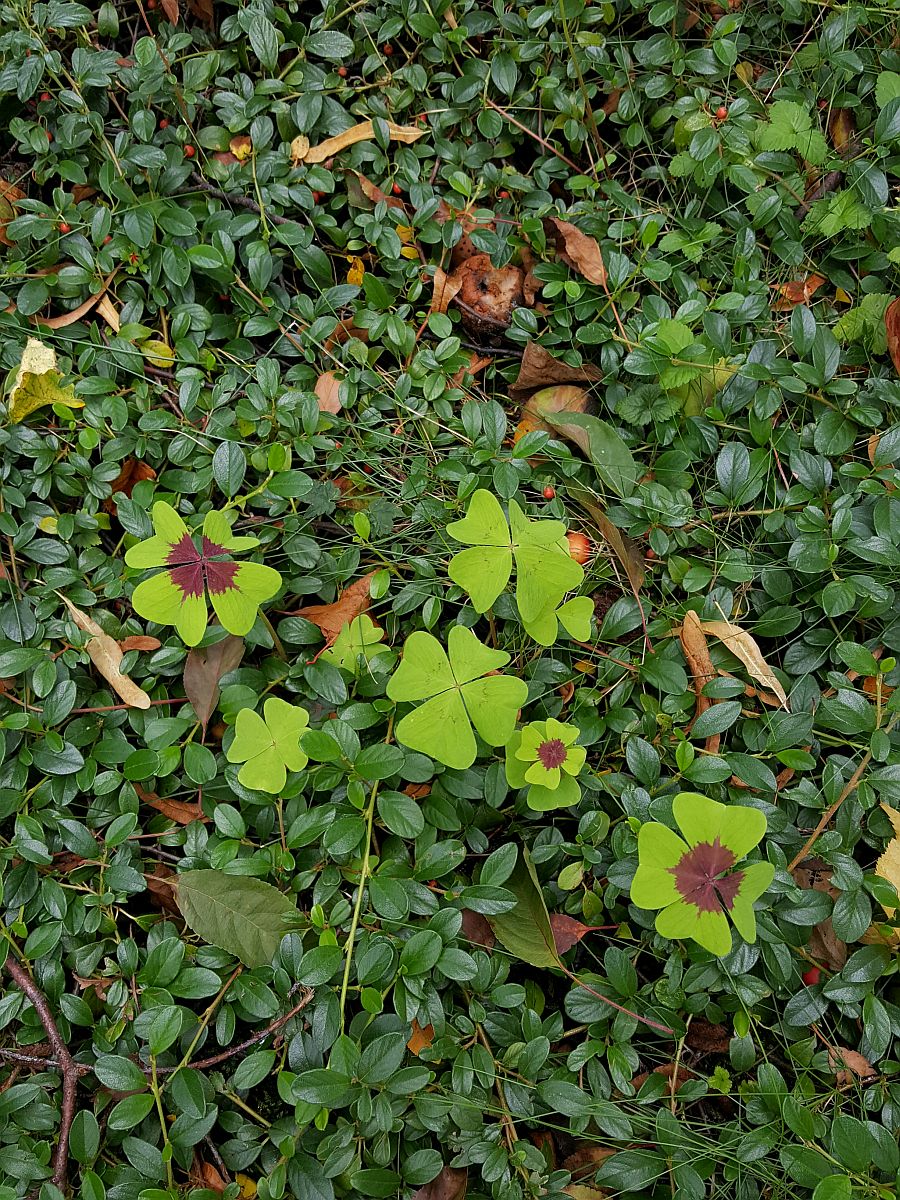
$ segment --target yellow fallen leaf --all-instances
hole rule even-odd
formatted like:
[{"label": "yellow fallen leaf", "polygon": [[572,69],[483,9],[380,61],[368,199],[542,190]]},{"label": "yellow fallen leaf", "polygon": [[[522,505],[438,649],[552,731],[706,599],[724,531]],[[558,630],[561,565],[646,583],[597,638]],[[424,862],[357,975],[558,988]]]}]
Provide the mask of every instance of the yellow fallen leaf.
[{"label": "yellow fallen leaf", "polygon": [[124,702],[129,706],[145,710],[150,708],[151,700],[148,694],[119,669],[124,654],[118,642],[104,631],[93,619],[73,604],[62,593],[57,593],[64,603],[78,628],[92,635],[84,647],[93,664]]},{"label": "yellow fallen leaf", "polygon": [[[302,135],[295,138],[291,144],[291,158],[294,164],[305,163],[321,163],[344,149],[361,141],[374,139],[374,125],[372,121],[364,121],[315,146],[310,146],[309,139]],[[397,125],[391,122],[386,122],[389,138],[411,145],[428,131],[426,127],[414,127]]]},{"label": "yellow fallen leaf", "polygon": [[175,355],[172,349],[166,342],[156,339],[150,339],[141,343],[141,351],[151,365],[161,369],[169,369],[175,361]]},{"label": "yellow fallen leaf", "polygon": [[229,145],[230,152],[242,163],[248,159],[252,153],[252,142],[250,137],[246,135],[237,135],[230,140]]},{"label": "yellow fallen leaf", "polygon": [[[893,885],[900,894],[900,812],[882,802],[881,807],[888,817],[894,829],[895,836],[888,844],[884,852],[879,858],[876,864],[875,873]],[[895,909],[884,908],[886,915],[890,918],[894,917]]]},{"label": "yellow fallen leaf", "polygon": [[749,88],[753,80],[753,67],[750,62],[744,61],[737,64],[735,68],[735,73],[744,85]]},{"label": "yellow fallen leaf", "polygon": [[365,275],[365,265],[361,258],[354,256],[348,256],[347,260],[350,265],[346,278],[346,282],[354,286],[361,286]]},{"label": "yellow fallen leaf", "polygon": [[235,1180],[240,1186],[240,1192],[241,1200],[254,1200],[257,1194],[257,1185],[255,1181],[246,1175],[238,1172],[235,1176]]},{"label": "yellow fallen leaf", "polygon": [[118,333],[120,329],[121,325],[120,315],[114,304],[107,295],[103,295],[96,305],[96,310],[99,315],[103,317],[114,333]]},{"label": "yellow fallen leaf", "polygon": [[852,305],[853,301],[851,296],[841,287],[836,287],[835,296],[835,302]]},{"label": "yellow fallen leaf", "polygon": [[789,709],[788,699],[781,684],[767,663],[753,637],[739,626],[723,621],[703,621],[699,623],[704,633],[718,638],[745,666],[752,677],[777,696],[784,708]]},{"label": "yellow fallen leaf", "polygon": [[85,403],[76,397],[73,388],[59,386],[63,375],[58,371],[55,351],[37,339],[28,338],[10,394],[9,415],[11,423],[18,423],[37,409],[47,405],[60,404],[70,408],[81,408]]}]

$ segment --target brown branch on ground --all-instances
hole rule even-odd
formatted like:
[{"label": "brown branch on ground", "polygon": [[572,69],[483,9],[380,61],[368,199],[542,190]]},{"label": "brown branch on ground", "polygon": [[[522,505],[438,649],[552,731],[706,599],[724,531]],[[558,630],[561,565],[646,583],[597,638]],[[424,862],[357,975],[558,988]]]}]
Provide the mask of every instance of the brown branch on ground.
[{"label": "brown branch on ground", "polygon": [[53,1159],[52,1182],[61,1192],[65,1191],[67,1178],[69,1141],[72,1123],[75,1115],[76,1095],[79,1069],[59,1031],[44,994],[25,969],[10,955],[5,962],[6,971],[31,1003],[37,1013],[55,1057],[54,1067],[62,1075],[62,1091],[58,1137]]},{"label": "brown branch on ground", "polygon": [[[261,207],[251,199],[238,193],[229,193],[215,186],[208,183],[202,175],[195,171],[191,173],[191,178],[196,185],[196,189],[222,201],[258,214],[263,215]],[[270,212],[266,209],[265,220],[274,225],[281,225],[290,223],[290,219]]]}]

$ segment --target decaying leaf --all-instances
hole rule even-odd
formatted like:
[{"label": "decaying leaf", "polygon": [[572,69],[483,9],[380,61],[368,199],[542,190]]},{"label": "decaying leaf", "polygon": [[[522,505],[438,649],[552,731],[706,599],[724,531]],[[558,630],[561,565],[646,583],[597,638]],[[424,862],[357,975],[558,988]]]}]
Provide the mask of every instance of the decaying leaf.
[{"label": "decaying leaf", "polygon": [[429,1024],[422,1027],[414,1018],[411,1023],[411,1035],[407,1042],[407,1046],[411,1053],[418,1056],[422,1050],[428,1048],[432,1045],[434,1034],[434,1030],[433,1025]]},{"label": "decaying leaf", "polygon": [[852,110],[845,108],[836,108],[831,111],[828,121],[828,131],[835,149],[844,158],[852,152],[856,133],[856,124],[854,115]]},{"label": "decaying leaf", "polygon": [[496,230],[495,221],[487,219],[480,220],[466,209],[458,210],[441,200],[433,220],[442,225],[452,222],[457,223],[461,230],[461,235],[452,247],[451,254],[451,263],[454,268],[470,258],[482,252],[471,235],[476,232],[481,231],[492,233]]},{"label": "decaying leaf", "polygon": [[560,913],[551,913],[549,919],[557,953],[561,955],[565,953],[588,933],[598,927],[587,926],[573,917]]},{"label": "decaying leaf", "polygon": [[524,305],[523,279],[524,274],[520,267],[510,265],[495,267],[488,254],[477,254],[468,258],[454,270],[453,277],[461,282],[454,301],[461,313],[463,325],[472,337],[484,344],[491,344],[509,327],[514,309]]},{"label": "decaying leaf", "polygon": [[317,626],[325,636],[327,647],[332,645],[344,627],[357,617],[368,611],[370,603],[370,585],[375,573],[371,572],[347,587],[338,599],[330,604],[314,605],[299,609],[293,615],[302,617]]},{"label": "decaying leaf", "polygon": [[469,909],[463,909],[461,931],[464,938],[470,942],[488,949],[492,948],[496,941],[492,928],[484,916]]},{"label": "decaying leaf", "polygon": [[[704,695],[703,689],[708,682],[716,676],[716,671],[711,659],[702,625],[696,613],[689,609],[678,632],[684,654],[692,680],[696,698],[695,720],[716,701]],[[710,753],[717,752],[721,735],[715,734],[707,739],[706,750]]]},{"label": "decaying leaf", "polygon": [[139,483],[146,480],[152,480],[156,478],[156,471],[147,464],[139,460],[128,459],[123,462],[119,475],[111,483],[111,496],[103,501],[103,508],[112,515],[116,515],[117,509],[113,497],[120,492],[130,498],[135,487]]},{"label": "decaying leaf", "polygon": [[108,294],[103,294],[97,302],[96,309],[98,315],[102,316],[114,333],[118,333],[121,327],[121,320],[119,312],[110,298]]},{"label": "decaying leaf", "polygon": [[0,179],[0,244],[11,246],[15,244],[9,239],[6,231],[8,224],[17,216],[15,205],[17,201],[25,198],[25,192],[7,180]]},{"label": "decaying leaf", "polygon": [[672,1062],[656,1066],[652,1072],[643,1072],[633,1077],[631,1081],[632,1086],[637,1090],[650,1078],[651,1074],[663,1075],[669,1082],[669,1093],[676,1092],[686,1083],[690,1081],[695,1077],[693,1072],[683,1065],[677,1065]]},{"label": "decaying leaf", "polygon": [[78,628],[92,635],[84,647],[93,664],[122,700],[129,706],[146,710],[152,705],[149,695],[126,675],[122,674],[119,669],[124,653],[118,642],[103,631],[101,627],[62,594],[58,593]]},{"label": "decaying leaf", "polygon": [[900,298],[892,300],[885,313],[885,320],[887,347],[896,371],[900,374]]},{"label": "decaying leaf", "polygon": [[[308,139],[302,135],[295,138],[291,144],[291,158],[295,165],[302,163],[320,163],[350,146],[362,141],[374,139],[374,123],[368,119],[315,146],[311,146]],[[412,144],[427,132],[427,126],[403,126],[388,122],[383,122],[387,127],[389,138],[407,144]]]},{"label": "decaying leaf", "polygon": [[183,678],[185,692],[204,731],[217,705],[220,693],[220,680],[240,664],[245,648],[243,639],[230,635],[213,645],[202,649],[194,648],[190,650],[185,663]]},{"label": "decaying leaf", "polygon": [[413,1195],[412,1200],[464,1200],[467,1189],[467,1170],[454,1168],[445,1165],[434,1179],[417,1190]]},{"label": "decaying leaf", "polygon": [[772,308],[778,311],[789,310],[801,304],[807,304],[816,291],[826,282],[826,277],[816,274],[812,274],[803,280],[796,280],[775,286],[779,297],[772,304]]},{"label": "decaying leaf", "polygon": [[139,347],[143,355],[152,366],[162,370],[170,369],[175,362],[175,353],[168,343],[158,338],[151,338],[142,342]]},{"label": "decaying leaf", "polygon": [[361,195],[373,205],[383,202],[389,207],[402,209],[405,207],[402,200],[385,192],[364,175],[360,173],[349,173],[348,178],[348,184],[354,179],[358,185]]},{"label": "decaying leaf", "polygon": [[[818,961],[822,962],[834,971],[839,971],[847,961],[847,945],[835,934],[830,917],[813,927],[808,946],[810,955]],[[840,891],[831,884],[831,867],[822,860],[817,858],[803,860],[792,872],[793,879],[798,886],[824,892],[835,900],[841,895]]]},{"label": "decaying leaf", "polygon": [[751,676],[765,688],[777,696],[785,710],[789,710],[788,698],[781,684],[767,663],[753,637],[739,626],[723,621],[701,621],[700,625],[704,634],[713,636],[720,640],[732,654],[742,662]]},{"label": "decaying leaf", "polygon": [[607,275],[600,247],[595,238],[585,233],[575,225],[556,217],[551,217],[549,222],[556,232],[556,241],[557,251],[563,260],[590,282],[600,286],[606,286]]},{"label": "decaying leaf", "polygon": [[829,1052],[828,1061],[830,1069],[836,1073],[838,1082],[844,1084],[852,1083],[855,1079],[872,1081],[879,1074],[866,1057],[857,1051],[836,1045]]},{"label": "decaying leaf", "polygon": [[179,20],[179,0],[160,0],[160,6],[167,20],[173,25],[177,25]]},{"label": "decaying leaf", "polygon": [[562,1164],[562,1168],[570,1173],[574,1179],[582,1179],[589,1174],[593,1176],[599,1166],[608,1158],[618,1152],[615,1148],[602,1146],[593,1141],[577,1142],[575,1150],[566,1157]]},{"label": "decaying leaf", "polygon": [[84,402],[77,398],[72,387],[61,387],[62,374],[58,371],[55,351],[37,339],[28,338],[10,393],[9,404],[9,416],[11,424],[19,423],[36,410],[47,405],[60,404],[70,408],[83,408]]},{"label": "decaying leaf", "polygon": [[341,381],[332,370],[321,373],[316,382],[314,391],[318,401],[318,406],[320,411],[335,415],[341,412],[342,408],[340,393]]},{"label": "decaying leaf", "polygon": [[229,149],[239,163],[243,163],[249,159],[253,152],[253,147],[251,138],[247,135],[236,135],[229,140]]},{"label": "decaying leaf", "polygon": [[196,821],[208,822],[209,818],[205,816],[199,803],[191,803],[180,801],[174,799],[148,795],[144,800],[147,805],[155,809],[171,820],[178,824],[186,826]]},{"label": "decaying leaf", "polygon": [[510,387],[510,396],[515,400],[521,400],[538,390],[561,384],[581,384],[598,381],[602,378],[602,374],[598,368],[590,364],[585,364],[580,367],[572,367],[555,357],[542,346],[534,342],[529,342],[525,348],[519,372],[516,380]]},{"label": "decaying leaf", "polygon": [[[586,389],[573,385],[562,384],[542,389],[532,394],[523,407],[522,415],[514,434],[514,443],[530,432],[541,430],[547,432],[556,437],[560,437],[560,431],[553,426],[548,419],[549,415],[564,412],[573,412],[582,413],[587,410],[589,397]],[[574,439],[584,453],[588,453],[588,441],[586,431],[576,431]]]},{"label": "decaying leaf", "polygon": [[593,504],[582,500],[582,504],[587,510],[604,540],[625,572],[633,593],[636,597],[643,584],[646,574],[643,556],[639,548],[633,540],[615,526],[601,509]]},{"label": "decaying leaf", "polygon": [[729,1031],[724,1025],[712,1023],[703,1017],[693,1017],[686,1035],[686,1044],[699,1054],[723,1054],[728,1052],[729,1048],[731,1035]]},{"label": "decaying leaf", "polygon": [[161,643],[157,638],[145,635],[132,635],[120,640],[119,644],[123,652],[135,650],[149,652],[160,648]]},{"label": "decaying leaf", "polygon": [[448,275],[439,267],[434,269],[433,282],[433,293],[430,309],[431,313],[446,313],[449,306],[459,291],[462,285],[462,278],[455,273]]}]

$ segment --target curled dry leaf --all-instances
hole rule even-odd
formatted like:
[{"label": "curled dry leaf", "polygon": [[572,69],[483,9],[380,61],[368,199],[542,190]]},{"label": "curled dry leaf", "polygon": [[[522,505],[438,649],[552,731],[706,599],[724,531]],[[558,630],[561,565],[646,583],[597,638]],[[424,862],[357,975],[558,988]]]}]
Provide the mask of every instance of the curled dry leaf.
[{"label": "curled dry leaf", "polygon": [[[808,945],[810,955],[817,960],[824,963],[833,971],[839,971],[847,961],[847,945],[835,934],[830,917],[813,927]],[[835,900],[841,895],[840,891],[831,884],[831,867],[819,858],[810,858],[802,861],[791,873],[795,882],[800,887],[824,892]]]},{"label": "curled dry leaf", "polygon": [[803,280],[796,280],[781,284],[775,286],[779,297],[772,304],[772,308],[777,311],[789,310],[801,304],[807,304],[816,291],[826,282],[826,277],[816,274],[812,274]]},{"label": "curled dry leaf", "polygon": [[361,195],[373,205],[383,201],[388,207],[406,209],[403,201],[397,197],[384,192],[384,191],[365,176],[360,173],[351,173],[348,178],[348,182],[353,179],[357,182]]},{"label": "curled dry leaf", "polygon": [[84,402],[75,395],[74,388],[61,386],[63,376],[58,370],[55,350],[35,338],[28,338],[18,368],[9,397],[8,408],[10,423],[17,424],[38,409],[47,405],[60,404],[73,409],[84,407]]},{"label": "curled dry leaf", "polygon": [[314,390],[320,411],[335,415],[340,413],[342,409],[340,394],[341,381],[332,370],[321,373],[316,382]]},{"label": "curled dry leaf", "polygon": [[167,20],[173,25],[177,25],[179,20],[179,0],[160,0],[160,6]]},{"label": "curled dry leaf", "polygon": [[[560,438],[560,431],[547,420],[548,415],[564,412],[583,413],[587,411],[589,398],[586,389],[573,385],[562,384],[541,389],[533,394],[523,407],[522,415],[514,435],[514,444],[528,433],[537,430],[545,431],[555,437]],[[572,440],[587,454],[589,445],[586,431],[574,429]]]},{"label": "curled dry leaf", "polygon": [[462,367],[453,374],[452,381],[454,386],[459,387],[463,384],[467,376],[474,378],[478,374],[493,361],[491,357],[477,354],[473,352],[469,355],[469,360],[466,366]]},{"label": "curled dry leaf", "polygon": [[529,342],[525,348],[518,376],[509,389],[511,397],[515,400],[521,400],[537,390],[560,384],[582,384],[600,380],[603,376],[599,369],[590,364],[585,364],[580,367],[572,367],[555,357],[539,343]]},{"label": "curled dry leaf", "polygon": [[370,604],[370,585],[375,573],[371,572],[347,587],[337,600],[329,604],[307,606],[296,611],[293,615],[302,617],[318,627],[325,636],[327,646],[331,646],[345,626],[362,614],[368,611]]},{"label": "curled dry leaf", "polygon": [[414,1193],[412,1200],[464,1200],[467,1189],[467,1170],[450,1167],[445,1165],[437,1176]]},{"label": "curled dry leaf", "polygon": [[434,269],[432,302],[430,309],[431,313],[446,313],[449,306],[459,291],[462,285],[462,278],[455,273],[448,275],[439,267]]},{"label": "curled dry leaf", "polygon": [[16,216],[16,202],[25,198],[25,192],[7,180],[0,179],[0,244],[11,246],[15,244],[9,238],[6,231],[8,225]]},{"label": "curled dry leaf", "polygon": [[133,635],[120,640],[119,644],[123,652],[135,650],[149,652],[157,649],[161,646],[161,642],[157,638],[144,635]]},{"label": "curled dry leaf", "polygon": [[600,508],[589,500],[579,498],[582,505],[590,515],[602,537],[625,572],[633,594],[637,597],[646,576],[646,571],[643,556],[636,543],[614,525]]},{"label": "curled dry leaf", "polygon": [[900,374],[900,298],[893,300],[886,310],[885,321],[887,344],[889,353],[896,371]]},{"label": "curled dry leaf", "polygon": [[[295,165],[301,163],[320,163],[350,146],[362,141],[374,139],[374,123],[368,119],[312,147],[307,138],[301,134],[291,142],[291,158]],[[401,126],[390,122],[383,122],[387,127],[390,139],[411,145],[427,132],[426,127]]]},{"label": "curled dry leaf", "polygon": [[185,662],[183,681],[185,692],[204,731],[217,705],[220,693],[220,680],[239,665],[243,656],[245,647],[243,639],[234,635],[230,635],[208,647],[191,649]]},{"label": "curled dry leaf", "polygon": [[119,312],[110,298],[108,294],[102,295],[97,303],[96,308],[98,315],[102,316],[114,333],[119,333],[121,326],[121,320]]},{"label": "curled dry leaf", "polygon": [[766,661],[753,637],[739,626],[723,621],[700,621],[703,632],[720,640],[732,654],[740,660],[753,678],[776,696],[785,709],[789,710],[788,698],[781,684]]},{"label": "curled dry leaf", "polygon": [[118,266],[107,277],[102,284],[100,290],[74,309],[53,318],[46,318],[35,316],[35,321],[44,327],[54,330],[64,328],[77,322],[97,305],[103,298],[118,270]]},{"label": "curled dry leaf", "polygon": [[650,1077],[652,1073],[664,1076],[669,1082],[669,1093],[676,1092],[686,1083],[690,1081],[695,1077],[693,1072],[683,1065],[676,1065],[673,1061],[653,1068],[653,1072],[644,1072],[637,1075],[630,1082],[637,1091]]},{"label": "curled dry leaf", "polygon": [[856,139],[856,122],[852,110],[844,108],[836,108],[831,111],[828,120],[828,131],[835,149],[840,156],[846,157],[854,152],[854,143]]},{"label": "curled dry leaf", "polygon": [[[696,698],[696,707],[695,720],[716,701],[703,694],[703,688],[716,674],[709,652],[702,624],[694,610],[688,610],[678,632],[685,658],[691,675]],[[707,739],[706,749],[710,754],[718,751],[720,735],[716,734]]]},{"label": "curled dry leaf", "polygon": [[428,1048],[432,1045],[434,1034],[434,1030],[433,1025],[429,1024],[422,1027],[414,1018],[411,1023],[411,1035],[407,1042],[407,1046],[411,1053],[418,1056],[422,1050]]},{"label": "curled dry leaf", "polygon": [[557,252],[562,259],[591,283],[605,287],[607,280],[607,274],[600,247],[596,239],[585,233],[575,225],[556,217],[551,217],[548,222],[555,231]]},{"label": "curled dry leaf", "polygon": [[120,698],[129,706],[146,710],[152,705],[149,695],[118,669],[124,654],[118,642],[104,631],[85,613],[74,605],[62,593],[57,593],[64,603],[78,628],[91,635],[85,647],[86,652],[94,665]]},{"label": "curled dry leaf", "polygon": [[513,310],[524,305],[523,272],[519,266],[494,267],[489,254],[476,254],[466,259],[452,274],[461,282],[454,300],[461,313],[464,327],[479,342],[490,344],[500,338],[511,322]]},{"label": "curled dry leaf", "polygon": [[116,494],[121,493],[130,498],[134,488],[139,482],[156,479],[156,471],[147,464],[139,460],[127,459],[123,463],[118,476],[111,484],[111,496],[102,502],[103,509],[112,515],[116,515],[117,507],[113,498]]},{"label": "curled dry leaf", "polygon": [[839,1046],[830,1048],[828,1058],[829,1068],[837,1074],[839,1083],[848,1084],[853,1082],[854,1077],[864,1081],[876,1078],[878,1073],[866,1057],[857,1051]]},{"label": "curled dry leaf", "polygon": [[186,826],[196,821],[208,822],[209,818],[204,815],[199,803],[190,803],[156,796],[148,797],[143,800],[147,805],[155,809],[171,820],[180,825]]}]

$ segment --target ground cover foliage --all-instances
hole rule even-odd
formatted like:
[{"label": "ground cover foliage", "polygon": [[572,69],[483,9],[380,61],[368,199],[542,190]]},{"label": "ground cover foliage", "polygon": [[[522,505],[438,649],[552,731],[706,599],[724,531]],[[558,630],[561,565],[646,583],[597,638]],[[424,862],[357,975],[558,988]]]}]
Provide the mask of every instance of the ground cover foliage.
[{"label": "ground cover foliage", "polygon": [[900,881],[898,535],[900,57],[894,7],[771,1],[493,5],[457,0],[311,4],[216,0],[0,4],[2,415],[0,422],[0,853],[5,964],[0,1002],[0,1195],[97,1200],[344,1198],[852,1197],[896,1196],[900,1118],[897,885]]}]

